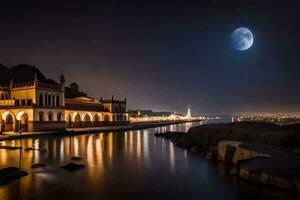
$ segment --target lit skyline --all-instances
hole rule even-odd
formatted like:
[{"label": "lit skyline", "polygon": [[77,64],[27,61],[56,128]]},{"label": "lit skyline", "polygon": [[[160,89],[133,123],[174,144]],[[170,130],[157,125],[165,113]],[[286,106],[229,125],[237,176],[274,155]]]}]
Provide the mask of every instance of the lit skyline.
[{"label": "lit skyline", "polygon": [[[64,73],[68,84],[74,81],[91,96],[109,98],[113,95],[121,99],[127,97],[129,109],[148,109],[170,111],[185,113],[189,104],[194,114],[230,114],[244,112],[300,112],[300,73],[298,51],[300,29],[298,25],[300,21],[299,8],[296,1],[288,1],[283,4],[265,1],[250,2],[236,2],[234,7],[228,3],[207,3],[176,1],[176,3],[163,3],[159,2],[143,3],[139,1],[91,4],[82,2],[80,3],[53,3],[48,5],[24,3],[5,3],[1,6],[0,63],[9,66],[24,63],[38,67],[47,77],[58,80],[60,73]],[[253,46],[245,52],[238,52],[231,47],[229,43],[231,32],[239,26],[249,27],[255,38]]]}]

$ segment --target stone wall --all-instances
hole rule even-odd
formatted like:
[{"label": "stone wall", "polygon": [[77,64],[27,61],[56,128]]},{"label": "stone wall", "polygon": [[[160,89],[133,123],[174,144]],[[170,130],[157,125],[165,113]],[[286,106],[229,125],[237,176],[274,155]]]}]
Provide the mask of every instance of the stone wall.
[{"label": "stone wall", "polygon": [[58,129],[64,129],[65,127],[65,121],[29,121],[28,126],[28,131],[31,132],[48,131],[54,131]]}]

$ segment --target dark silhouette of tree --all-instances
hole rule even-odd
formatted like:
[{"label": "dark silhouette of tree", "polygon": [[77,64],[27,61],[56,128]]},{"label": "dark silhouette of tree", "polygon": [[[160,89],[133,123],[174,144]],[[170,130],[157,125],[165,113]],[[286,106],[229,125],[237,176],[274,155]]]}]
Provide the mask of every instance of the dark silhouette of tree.
[{"label": "dark silhouette of tree", "polygon": [[74,82],[70,84],[70,88],[74,90],[79,91],[79,85],[75,82]]}]

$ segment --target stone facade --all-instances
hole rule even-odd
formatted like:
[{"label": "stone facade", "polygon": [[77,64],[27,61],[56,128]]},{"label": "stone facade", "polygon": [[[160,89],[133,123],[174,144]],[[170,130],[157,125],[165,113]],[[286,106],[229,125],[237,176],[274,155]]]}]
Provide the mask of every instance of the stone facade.
[{"label": "stone facade", "polygon": [[113,98],[110,100],[98,100],[87,96],[72,98],[65,98],[65,81],[63,75],[60,78],[60,83],[53,82],[49,83],[39,82],[36,74],[34,80],[21,83],[15,83],[13,79],[8,86],[0,86],[0,132],[30,132],[51,131],[73,127],[71,128],[93,127],[111,124],[123,124],[128,123],[129,119],[126,110],[126,99],[123,101],[114,100]]}]

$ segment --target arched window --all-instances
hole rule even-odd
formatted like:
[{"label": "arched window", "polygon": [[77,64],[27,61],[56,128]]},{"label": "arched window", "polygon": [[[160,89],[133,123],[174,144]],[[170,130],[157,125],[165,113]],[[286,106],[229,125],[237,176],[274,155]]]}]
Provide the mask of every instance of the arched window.
[{"label": "arched window", "polygon": [[20,119],[20,123],[23,124],[27,124],[28,122],[28,116],[25,112],[21,117]]},{"label": "arched window", "polygon": [[43,100],[44,102],[43,98],[44,100],[43,95],[44,94],[40,94],[39,97],[39,105],[42,106],[44,105]]},{"label": "arched window", "polygon": [[100,121],[99,115],[97,114],[95,114],[94,119],[95,123],[96,122]]},{"label": "arched window", "polygon": [[5,95],[6,99],[10,99],[9,98],[8,94]]},{"label": "arched window", "polygon": [[81,118],[79,114],[78,113],[75,117],[75,122],[80,122],[81,120]]},{"label": "arched window", "polygon": [[6,123],[9,124],[13,123],[13,119],[11,115],[12,114],[8,114],[6,118]]},{"label": "arched window", "polygon": [[48,121],[53,121],[53,116],[52,112],[49,112],[48,115]]},{"label": "arched window", "polygon": [[49,95],[45,94],[45,105],[47,108],[48,104],[48,96]]},{"label": "arched window", "polygon": [[43,112],[39,112],[39,121],[44,121],[44,113]]},{"label": "arched window", "polygon": [[56,107],[60,107],[60,100],[59,96],[56,96]]},{"label": "arched window", "polygon": [[63,114],[62,113],[58,113],[57,117],[57,121],[62,121],[63,117]]},{"label": "arched window", "polygon": [[72,122],[72,119],[70,114],[68,114],[68,119],[67,117],[68,122]]},{"label": "arched window", "polygon": [[56,106],[55,105],[55,96],[52,96],[52,107]]},{"label": "arched window", "polygon": [[104,121],[110,121],[109,115],[106,114],[104,117]]},{"label": "arched window", "polygon": [[90,116],[88,115],[90,114],[86,114],[84,120],[86,122],[90,122],[91,120]]}]

